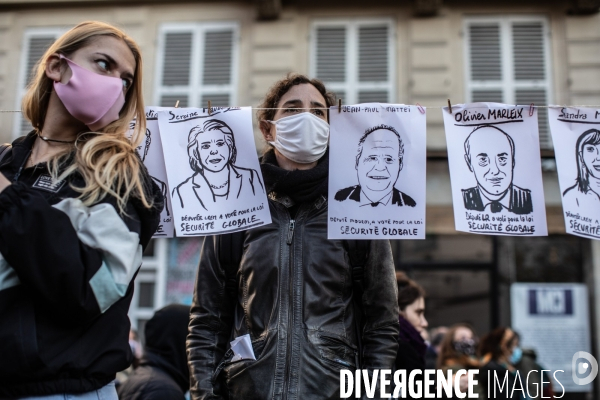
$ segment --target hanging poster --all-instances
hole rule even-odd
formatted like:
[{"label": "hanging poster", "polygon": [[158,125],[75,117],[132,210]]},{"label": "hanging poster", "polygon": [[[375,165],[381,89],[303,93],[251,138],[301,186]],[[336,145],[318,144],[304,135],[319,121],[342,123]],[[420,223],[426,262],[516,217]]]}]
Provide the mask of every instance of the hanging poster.
[{"label": "hanging poster", "polygon": [[260,170],[254,140],[250,107],[238,108],[214,107],[209,115],[208,109],[190,108],[165,108],[158,112],[158,117],[173,209],[175,228],[178,236],[199,236],[244,230],[271,222],[263,180]]},{"label": "hanging poster", "polygon": [[[143,140],[137,148],[138,153],[142,161],[146,167],[152,180],[159,187],[164,198],[163,208],[161,212],[159,225],[153,237],[174,237],[174,231],[172,209],[170,198],[162,146],[158,124],[157,113],[160,107],[145,107],[146,119],[146,129]],[[133,129],[135,125],[134,120],[129,128]]]},{"label": "hanging poster", "polygon": [[567,233],[594,239],[600,239],[600,109],[586,108],[549,107],[549,114],[550,125],[554,146],[566,228]]},{"label": "hanging poster", "polygon": [[328,225],[328,239],[425,239],[426,127],[425,109],[421,107],[395,104],[368,103],[342,107],[341,113],[337,107],[330,108],[330,159]]},{"label": "hanging poster", "polygon": [[443,110],[456,230],[480,234],[522,236],[547,236],[547,229],[540,156],[537,108],[528,106],[519,106],[496,103],[453,104],[451,114],[446,106]]}]

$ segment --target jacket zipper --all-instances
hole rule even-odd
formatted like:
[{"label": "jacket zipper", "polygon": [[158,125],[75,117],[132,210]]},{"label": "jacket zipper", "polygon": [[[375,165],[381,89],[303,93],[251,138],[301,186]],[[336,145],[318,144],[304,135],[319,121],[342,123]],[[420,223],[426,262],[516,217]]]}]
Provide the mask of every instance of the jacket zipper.
[{"label": "jacket zipper", "polygon": [[293,238],[295,226],[295,220],[293,219],[291,219],[289,223],[287,239],[287,244],[291,246]]},{"label": "jacket zipper", "polygon": [[[287,347],[287,352],[283,395],[283,399],[287,399],[288,395],[290,376],[290,370],[292,347],[292,342],[294,315],[293,316],[294,309],[293,305],[294,299],[294,287],[293,283],[294,275],[293,277],[294,269],[293,248],[290,248],[289,255],[289,290],[290,296],[288,308],[288,324]],[[295,226],[295,219],[290,219],[288,227],[287,241],[287,245],[291,247],[293,239]]]}]

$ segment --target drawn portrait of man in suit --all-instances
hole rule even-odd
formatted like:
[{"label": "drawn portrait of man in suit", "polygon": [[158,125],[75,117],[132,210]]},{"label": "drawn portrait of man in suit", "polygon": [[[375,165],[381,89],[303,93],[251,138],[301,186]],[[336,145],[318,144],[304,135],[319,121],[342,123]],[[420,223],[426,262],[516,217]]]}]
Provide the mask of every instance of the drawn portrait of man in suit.
[{"label": "drawn portrait of man in suit", "polygon": [[256,170],[235,165],[237,153],[233,131],[224,121],[216,119],[207,119],[202,124],[192,128],[188,135],[188,144],[187,148],[192,175],[173,190],[173,197],[177,197],[183,209],[190,202],[196,201],[206,210],[214,209],[215,204],[225,202],[230,199],[248,199],[259,193],[264,193],[264,188],[259,175]]},{"label": "drawn portrait of man in suit", "polygon": [[465,160],[469,169],[474,175],[478,186],[462,190],[464,205],[467,210],[500,212],[504,209],[512,213],[521,215],[531,213],[533,209],[531,194],[531,190],[521,188],[513,184],[513,179],[515,163],[515,145],[513,139],[502,130],[494,126],[484,125],[474,129],[464,143],[465,155]]},{"label": "drawn portrait of man in suit", "polygon": [[400,135],[394,127],[386,125],[381,125],[370,128],[366,131],[359,141],[355,165],[359,184],[338,190],[334,198],[338,201],[352,201],[361,207],[399,207],[406,206],[413,207],[417,204],[410,196],[402,192],[395,187],[403,167],[404,147]]}]

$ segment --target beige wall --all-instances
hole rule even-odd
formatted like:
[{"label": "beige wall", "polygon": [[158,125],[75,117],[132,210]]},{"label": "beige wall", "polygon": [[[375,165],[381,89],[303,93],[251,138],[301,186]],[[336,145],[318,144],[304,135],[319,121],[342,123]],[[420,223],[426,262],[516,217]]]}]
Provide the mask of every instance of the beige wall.
[{"label": "beige wall", "polygon": [[568,95],[565,100],[571,104],[600,105],[600,15],[580,17],[565,17],[565,52],[568,68],[565,78],[568,89]]},{"label": "beige wall", "polygon": [[[433,107],[443,106],[450,97],[455,104],[464,101],[463,17],[473,15],[532,14],[548,16],[552,32],[551,48],[552,52],[553,100],[559,104],[600,104],[600,15],[578,17],[567,16],[565,12],[547,7],[505,8],[443,8],[439,16],[431,18],[414,18],[409,7],[335,8],[321,8],[318,13],[286,8],[279,20],[271,22],[256,22],[254,5],[240,3],[183,3],[171,5],[119,6],[46,9],[0,12],[0,109],[14,109],[24,32],[31,27],[68,27],[87,19],[96,19],[119,25],[135,38],[142,48],[145,60],[145,90],[147,102],[152,102],[157,36],[160,23],[207,21],[238,21],[241,27],[238,98],[240,105],[257,105],[268,88],[275,80],[292,71],[308,73],[310,21],[316,18],[388,17],[396,20],[396,101]],[[445,149],[441,112],[432,108],[428,114],[428,144],[431,149]],[[1,140],[13,121],[1,115],[2,128]]]}]

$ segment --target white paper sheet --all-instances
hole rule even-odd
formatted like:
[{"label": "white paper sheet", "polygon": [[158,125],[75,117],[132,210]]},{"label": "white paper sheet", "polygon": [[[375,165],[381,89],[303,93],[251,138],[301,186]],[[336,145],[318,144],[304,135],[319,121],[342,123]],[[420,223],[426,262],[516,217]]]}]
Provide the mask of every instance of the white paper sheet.
[{"label": "white paper sheet", "polygon": [[519,106],[494,103],[473,103],[452,105],[453,114],[449,114],[447,106],[443,110],[448,152],[455,222],[456,230],[481,234],[519,236],[547,236],[547,228],[540,158],[537,108],[528,106]]},{"label": "white paper sheet", "polygon": [[249,334],[245,334],[236,338],[230,342],[231,348],[234,354],[231,361],[237,361],[245,359],[256,360],[251,341]]},{"label": "white paper sheet", "polygon": [[567,233],[579,236],[595,239],[600,239],[600,109],[584,108],[550,107],[549,112],[550,126],[553,140],[563,207],[566,229]]},{"label": "white paper sheet", "polygon": [[165,202],[160,217],[160,222],[156,232],[153,236],[154,238],[165,237],[169,238],[174,236],[174,231],[172,209],[170,198],[162,146],[157,117],[157,113],[160,107],[145,107],[146,119],[147,119],[146,130],[144,138],[137,148],[138,153],[149,173],[152,179],[160,189],[164,197]]},{"label": "white paper sheet", "polygon": [[330,159],[328,225],[328,239],[425,239],[426,127],[425,109],[414,106],[394,104],[368,103],[342,107],[341,113],[337,107],[330,108]]},{"label": "white paper sheet", "polygon": [[198,236],[245,230],[271,222],[270,214],[262,176],[259,166],[253,135],[251,116],[251,108],[220,108],[214,107],[210,116],[207,109],[189,108],[165,108],[158,113],[159,121],[168,179],[170,184],[175,226],[177,236]]}]

